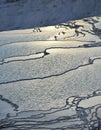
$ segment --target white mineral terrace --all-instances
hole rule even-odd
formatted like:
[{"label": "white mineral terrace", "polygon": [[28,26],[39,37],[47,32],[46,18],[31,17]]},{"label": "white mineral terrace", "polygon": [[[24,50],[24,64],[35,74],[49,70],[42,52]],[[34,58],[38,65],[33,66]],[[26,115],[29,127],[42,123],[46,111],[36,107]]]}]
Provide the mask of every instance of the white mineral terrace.
[{"label": "white mineral terrace", "polygon": [[22,30],[6,31],[0,32],[0,130],[65,130],[101,130],[101,17],[96,16],[82,19],[81,20],[71,21],[54,26],[45,27],[28,29]]}]

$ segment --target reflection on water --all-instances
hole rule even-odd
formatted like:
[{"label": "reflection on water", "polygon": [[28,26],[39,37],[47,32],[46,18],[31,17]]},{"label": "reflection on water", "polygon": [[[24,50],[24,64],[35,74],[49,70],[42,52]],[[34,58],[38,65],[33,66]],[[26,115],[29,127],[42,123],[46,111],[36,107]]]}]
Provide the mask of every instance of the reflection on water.
[{"label": "reflection on water", "polygon": [[39,111],[35,110],[19,112],[17,114],[17,105],[16,105],[12,103],[8,100],[2,97],[0,100],[5,102],[12,106],[11,107],[15,108],[14,111],[16,111],[16,117],[15,115],[7,114],[5,118],[0,120],[0,129],[3,130],[36,130],[34,129],[43,130],[83,130],[100,130],[101,128],[101,90],[100,90],[93,92],[93,94],[86,96],[73,96],[66,99],[66,105],[60,108],[52,108],[49,110],[43,110],[45,111],[37,110]]}]

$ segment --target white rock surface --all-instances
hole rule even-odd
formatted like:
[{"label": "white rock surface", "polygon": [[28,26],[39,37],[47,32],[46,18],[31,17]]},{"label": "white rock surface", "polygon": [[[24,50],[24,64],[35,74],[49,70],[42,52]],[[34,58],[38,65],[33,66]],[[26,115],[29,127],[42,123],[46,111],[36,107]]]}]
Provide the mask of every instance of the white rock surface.
[{"label": "white rock surface", "polygon": [[[25,129],[32,130],[36,129],[41,130],[53,130],[57,129],[62,130],[73,130],[71,129],[80,130],[94,130],[98,129],[100,130],[101,126],[101,65],[101,16],[94,16],[96,17],[91,17],[59,24],[60,25],[30,29],[21,30],[7,31],[0,32],[0,129],[11,130],[20,130]],[[28,8],[32,1],[31,0],[26,4],[20,2],[16,3],[9,3],[5,5],[2,0],[1,7],[9,6],[8,14],[12,4],[18,8],[17,4],[21,4],[20,7],[24,4],[24,8]],[[7,29],[11,29],[11,26],[7,27],[6,23],[2,27]],[[84,2],[84,5],[88,4],[90,1],[88,3]],[[73,3],[78,4],[83,1],[79,1],[79,3]],[[3,7],[0,11],[4,11]],[[47,8],[49,6],[47,2]],[[72,2],[68,0],[69,3]],[[25,27],[26,23],[25,25],[21,27]],[[32,7],[34,6],[32,3]],[[13,27],[17,26],[17,24]]]}]

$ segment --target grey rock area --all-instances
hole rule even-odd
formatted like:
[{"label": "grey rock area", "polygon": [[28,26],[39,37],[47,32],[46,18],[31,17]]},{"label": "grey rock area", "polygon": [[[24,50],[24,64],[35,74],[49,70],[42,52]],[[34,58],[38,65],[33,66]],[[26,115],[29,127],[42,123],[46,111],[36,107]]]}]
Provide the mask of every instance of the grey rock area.
[{"label": "grey rock area", "polygon": [[36,27],[46,26],[51,25],[58,24],[62,22],[67,22],[65,21],[71,20],[78,19],[91,16],[97,16],[101,14],[101,1],[99,0],[50,0],[27,0],[0,0],[0,31],[9,30],[29,28]]},{"label": "grey rock area", "polygon": [[[49,0],[38,0],[33,4],[32,0],[1,0],[0,3],[0,70],[0,130],[101,130],[101,15],[100,8],[101,4],[100,0],[91,0],[82,2],[82,0],[67,0],[67,5],[65,0],[55,0],[55,2],[51,1],[49,5]],[[46,26],[47,24],[43,22],[40,28],[38,23],[40,16],[42,16],[43,20],[47,22],[48,14],[53,16],[49,18],[50,23],[48,22],[50,26]],[[32,20],[34,20],[33,14],[29,14],[35,10],[36,17],[36,23],[31,24]],[[49,11],[55,3],[54,8],[57,8],[54,15],[53,11]],[[43,15],[39,13],[37,8],[44,9],[41,13],[45,12]],[[71,13],[67,15],[64,11],[70,10],[73,9]],[[21,29],[22,28],[28,28],[30,27],[34,27],[29,29]],[[60,4],[63,8],[63,10],[60,10]],[[26,19],[25,24],[23,21],[25,16]],[[15,20],[16,16],[20,17]],[[59,16],[57,15],[57,11],[59,12]],[[7,18],[10,22],[7,23]],[[63,7],[69,7],[64,9]],[[62,16],[63,13],[66,16]],[[61,14],[61,20],[59,18]],[[18,27],[19,24],[22,27]],[[20,30],[14,30],[19,28]],[[57,5],[56,2],[59,1]],[[29,18],[30,15],[32,19]],[[53,18],[56,16],[56,19]],[[83,12],[81,11],[83,8]],[[31,9],[32,11],[28,10]],[[53,22],[52,24],[51,19]]]}]

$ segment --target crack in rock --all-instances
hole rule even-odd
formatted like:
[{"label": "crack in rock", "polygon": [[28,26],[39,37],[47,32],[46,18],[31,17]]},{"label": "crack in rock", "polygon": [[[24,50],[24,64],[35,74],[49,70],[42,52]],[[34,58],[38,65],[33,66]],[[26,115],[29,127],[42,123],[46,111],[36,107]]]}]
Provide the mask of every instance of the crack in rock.
[{"label": "crack in rock", "polygon": [[[34,129],[43,130],[100,130],[101,128],[101,101],[100,103],[101,95],[101,90],[96,90],[98,91],[95,91],[91,94],[87,96],[85,95],[77,96],[73,96],[69,97],[66,99],[66,103],[63,107],[57,108],[52,108],[48,110],[37,110],[25,111],[17,112],[15,117],[10,115],[7,117],[1,120],[0,121],[0,129],[3,130],[26,130],[24,129],[30,130]],[[4,99],[3,101],[11,104],[12,106],[13,102],[12,104],[8,99]]]},{"label": "crack in rock", "polygon": [[76,70],[82,67],[84,67],[90,65],[94,63],[94,61],[99,60],[101,60],[101,57],[97,57],[93,59],[89,58],[88,61],[88,63],[80,65],[76,67],[63,72],[58,74],[49,75],[42,77],[29,78],[25,78],[16,80],[8,81],[0,82],[0,85],[6,84],[19,82],[24,81],[28,81],[41,79],[41,80],[49,78],[54,77],[60,76],[72,71]]},{"label": "crack in rock", "polygon": [[20,55],[22,56],[18,55],[20,56],[9,57],[1,60],[3,61],[0,62],[0,66],[1,65],[13,62],[20,61],[35,60],[43,58],[51,53],[47,52],[52,49],[73,49],[86,48],[97,47],[101,47],[101,42],[97,42],[99,43],[90,44],[86,44],[80,45],[76,47],[77,46],[71,47],[53,47],[47,48],[42,52],[38,52],[34,54],[26,55],[22,55],[24,56]]}]

